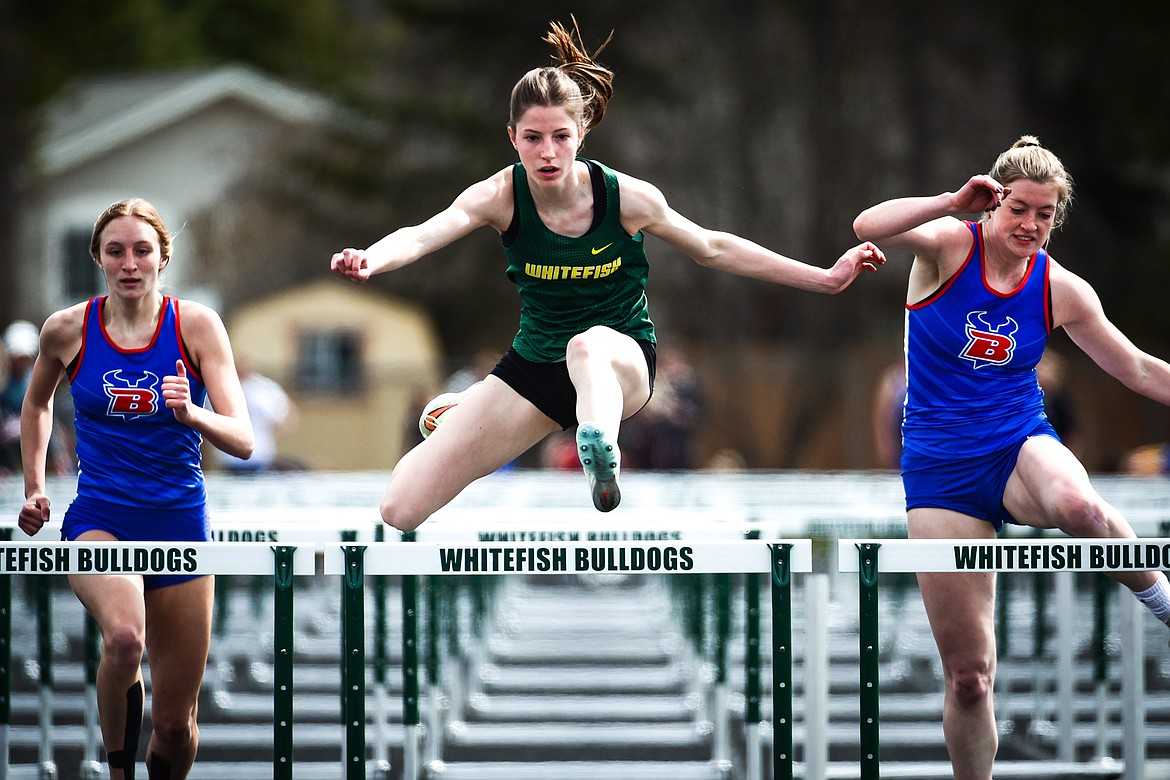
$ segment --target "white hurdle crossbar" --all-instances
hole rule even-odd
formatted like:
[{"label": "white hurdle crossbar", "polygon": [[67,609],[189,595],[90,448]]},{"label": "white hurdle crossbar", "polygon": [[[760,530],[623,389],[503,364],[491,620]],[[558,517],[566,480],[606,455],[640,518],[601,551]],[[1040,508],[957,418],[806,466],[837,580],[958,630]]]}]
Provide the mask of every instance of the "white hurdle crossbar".
[{"label": "white hurdle crossbar", "polygon": [[[958,572],[1091,572],[1108,573],[1170,569],[1170,538],[1112,539],[1055,538],[1049,537],[1024,539],[838,539],[838,570],[859,573],[859,640],[861,655],[861,780],[876,780],[879,776],[879,743],[877,578],[879,573]],[[1141,625],[1134,598],[1122,598],[1123,752],[1125,780],[1142,780],[1145,771],[1144,704],[1141,665]],[[1062,711],[1062,751],[1071,768],[1071,707]],[[1072,642],[1061,642],[1058,668],[1072,669]],[[1068,674],[1057,684],[1071,686]],[[1068,701],[1072,692],[1059,694]]]},{"label": "white hurdle crossbar", "polygon": [[[790,574],[812,572],[811,540],[741,540],[677,539],[664,541],[585,541],[437,543],[377,543],[370,545],[343,545],[324,548],[324,572],[343,576],[343,706],[346,730],[345,777],[349,780],[365,779],[365,718],[362,591],[364,575],[403,575],[404,605],[415,576],[623,573],[640,574],[771,573],[773,606],[773,769],[775,778],[792,778],[791,611],[775,608],[778,597],[789,603]],[[404,703],[406,728],[418,727],[417,631],[414,615],[404,613]],[[405,739],[404,779],[416,780],[420,769],[416,737]]]},{"label": "white hurdle crossbar", "polygon": [[[264,543],[168,542],[35,542],[0,542],[0,574],[112,574],[174,575],[178,574],[215,575],[273,574],[275,545]],[[312,548],[293,555],[291,573],[296,575],[313,574],[315,562]]]}]

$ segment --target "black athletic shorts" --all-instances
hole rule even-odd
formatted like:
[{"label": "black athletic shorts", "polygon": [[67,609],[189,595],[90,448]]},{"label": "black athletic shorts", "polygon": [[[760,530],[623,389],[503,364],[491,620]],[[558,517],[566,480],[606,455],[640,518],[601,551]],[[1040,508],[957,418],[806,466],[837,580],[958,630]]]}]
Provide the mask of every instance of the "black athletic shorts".
[{"label": "black athletic shorts", "polygon": [[[577,426],[576,409],[577,392],[569,377],[566,362],[540,363],[528,360],[516,353],[514,349],[509,349],[496,365],[491,372],[565,430]],[[649,391],[653,394],[656,370],[656,345],[648,340],[636,340],[646,359],[649,377]]]}]

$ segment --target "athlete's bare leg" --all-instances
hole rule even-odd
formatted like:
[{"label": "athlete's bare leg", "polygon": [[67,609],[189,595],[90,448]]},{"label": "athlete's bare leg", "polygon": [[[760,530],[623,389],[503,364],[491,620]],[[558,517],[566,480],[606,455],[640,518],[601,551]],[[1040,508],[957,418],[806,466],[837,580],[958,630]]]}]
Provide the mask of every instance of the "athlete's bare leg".
[{"label": "athlete's bare leg", "polygon": [[[132,775],[138,747],[138,735],[142,725],[143,684],[141,670],[146,637],[146,614],[142,576],[135,575],[103,574],[99,575],[69,575],[69,582],[75,594],[97,624],[102,636],[101,654],[97,672],[96,687],[99,721],[105,750],[110,760],[110,780],[124,780],[128,766]],[[112,535],[98,531],[90,531],[79,536],[78,541],[114,541]]]},{"label": "athlete's bare leg", "polygon": [[[1102,498],[1092,485],[1085,469],[1073,453],[1051,436],[1036,436],[1025,442],[1021,449],[1016,466],[1005,488],[1004,505],[1019,522],[1036,528],[1056,528],[1072,537],[1083,538],[1135,538],[1134,531],[1122,514]],[[1145,590],[1165,577],[1159,571],[1141,572],[1114,572],[1107,575],[1137,592]]]},{"label": "athlete's bare leg", "polygon": [[199,692],[207,662],[211,633],[215,577],[205,576],[174,585],[146,591],[147,627],[147,651],[150,663],[152,736],[145,756],[151,780],[185,780],[194,761],[199,742],[199,732],[196,719]]},{"label": "athlete's bare leg", "polygon": [[604,327],[594,327],[572,338],[568,345],[566,361],[569,374],[577,393],[577,416],[579,420],[592,422],[616,437],[620,422],[640,410],[647,403],[650,394],[648,368],[643,350],[634,339]]},{"label": "athlete's bare leg", "polygon": [[608,512],[617,507],[622,497],[618,481],[621,459],[618,441],[620,422],[640,409],[649,399],[649,371],[644,354],[635,340],[606,327],[597,326],[570,339],[567,348],[567,370],[577,393],[576,413],[579,424],[576,436],[578,455],[584,468],[593,502],[598,510]]},{"label": "athlete's bare leg", "polygon": [[[996,655],[994,627],[995,573],[918,573],[917,578],[929,621],[942,661],[945,685],[943,719],[944,736],[956,780],[990,780],[998,743],[993,701]],[[938,509],[913,509],[908,512],[909,538],[993,538],[995,534],[992,524],[950,511]]]},{"label": "athlete's bare leg", "polygon": [[381,516],[386,523],[400,530],[413,530],[435,511],[448,503],[473,481],[494,472],[531,448],[559,426],[495,375],[489,375],[456,406],[445,415],[442,424],[426,439],[403,456],[394,469],[380,505]]}]

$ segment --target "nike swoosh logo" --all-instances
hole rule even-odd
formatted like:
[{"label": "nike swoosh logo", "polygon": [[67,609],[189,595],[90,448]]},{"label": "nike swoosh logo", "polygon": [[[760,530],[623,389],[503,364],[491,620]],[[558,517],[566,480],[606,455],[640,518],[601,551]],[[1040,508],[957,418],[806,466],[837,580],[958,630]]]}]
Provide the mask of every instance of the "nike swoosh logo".
[{"label": "nike swoosh logo", "polygon": [[603,252],[611,246],[612,246],[612,242],[606,245],[599,248],[591,248],[592,255],[597,255]]}]

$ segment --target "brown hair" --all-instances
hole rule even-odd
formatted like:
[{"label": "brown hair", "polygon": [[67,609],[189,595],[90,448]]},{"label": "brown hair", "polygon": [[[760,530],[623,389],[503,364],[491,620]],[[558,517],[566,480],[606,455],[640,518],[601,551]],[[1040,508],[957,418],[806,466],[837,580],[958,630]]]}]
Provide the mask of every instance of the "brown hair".
[{"label": "brown hair", "polygon": [[511,92],[509,126],[515,129],[517,122],[527,109],[534,106],[552,106],[564,108],[584,132],[598,125],[603,118],[607,104],[613,93],[612,85],[614,73],[593,59],[612,41],[613,33],[590,54],[584,44],[575,17],[571,17],[573,26],[572,32],[557,22],[552,22],[548,33],[543,40],[554,47],[557,65],[530,70],[517,83]]},{"label": "brown hair", "polygon": [[1039,139],[1031,135],[1024,135],[1007,150],[999,155],[989,174],[993,179],[1007,186],[1014,180],[1025,179],[1042,184],[1054,184],[1057,188],[1057,202],[1054,217],[1054,226],[1058,227],[1062,224],[1073,197],[1073,181],[1059,158],[1041,145]]},{"label": "brown hair", "polygon": [[166,266],[171,256],[172,246],[172,239],[157,209],[149,202],[139,197],[115,202],[104,210],[95,223],[90,243],[90,252],[95,261],[99,260],[101,235],[110,222],[119,217],[128,216],[137,218],[154,228],[158,235],[160,247],[160,270]]}]

